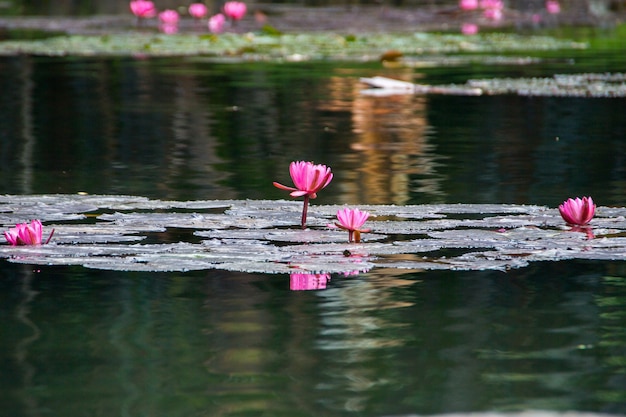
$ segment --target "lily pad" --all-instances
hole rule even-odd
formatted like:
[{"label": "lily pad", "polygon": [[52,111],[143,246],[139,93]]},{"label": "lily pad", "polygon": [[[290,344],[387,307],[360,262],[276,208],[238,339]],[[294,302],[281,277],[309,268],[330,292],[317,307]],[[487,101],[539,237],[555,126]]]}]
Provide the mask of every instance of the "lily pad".
[{"label": "lily pad", "polygon": [[531,262],[575,259],[626,260],[626,208],[599,207],[591,226],[580,228],[566,226],[556,209],[534,205],[452,204],[428,205],[364,205],[359,208],[371,213],[366,226],[373,231],[363,234],[361,243],[348,243],[348,233],[329,226],[341,205],[313,205],[309,208],[310,222],[304,231],[299,225],[302,202],[279,200],[169,201],[153,200],[142,197],[101,195],[13,195],[0,197],[0,219],[5,230],[17,223],[37,218],[44,222],[44,235],[55,228],[55,234],[50,244],[38,246],[18,246],[0,245],[0,256],[11,262],[46,265],[82,265],[89,268],[131,271],[183,271],[213,269],[268,273],[356,273],[378,268],[425,270],[431,269],[468,270],[505,270],[527,266]]}]

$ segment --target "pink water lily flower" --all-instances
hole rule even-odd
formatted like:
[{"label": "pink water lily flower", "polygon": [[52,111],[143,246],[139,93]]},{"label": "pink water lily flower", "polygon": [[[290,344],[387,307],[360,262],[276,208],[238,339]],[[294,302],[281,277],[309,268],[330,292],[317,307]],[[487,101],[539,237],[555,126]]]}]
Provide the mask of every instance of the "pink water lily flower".
[{"label": "pink water lily flower", "polygon": [[[13,246],[30,245],[40,245],[42,242],[42,234],[43,230],[41,221],[37,220],[32,220],[30,224],[24,223],[16,224],[16,226],[3,233],[8,243]],[[54,228],[45,243],[48,243],[54,233]]]},{"label": "pink water lily flower", "polygon": [[545,4],[546,9],[549,14],[556,14],[560,13],[561,10],[559,2],[555,0],[547,0]]},{"label": "pink water lily flower", "polygon": [[157,10],[153,2],[148,0],[134,0],[130,2],[130,8],[132,13],[139,19],[144,18],[150,18],[156,16]]},{"label": "pink water lily flower", "polygon": [[208,13],[208,9],[206,5],[202,3],[194,3],[189,6],[188,11],[190,15],[191,16],[196,19],[201,19],[205,17]]},{"label": "pink water lily flower", "polygon": [[332,179],[333,175],[330,168],[325,165],[315,164],[311,162],[299,161],[290,162],[289,168],[291,177],[295,187],[289,187],[273,181],[274,186],[280,189],[291,191],[290,196],[295,197],[304,196],[304,204],[301,224],[304,229],[306,225],[306,221],[309,199],[313,199],[317,197],[317,192],[326,187]]},{"label": "pink water lily flower", "polygon": [[470,10],[474,10],[478,8],[479,4],[478,0],[460,0],[459,2],[459,6],[462,10],[466,10],[466,11]]},{"label": "pink water lily flower", "polygon": [[589,223],[592,219],[595,213],[596,206],[591,197],[583,197],[582,199],[578,197],[574,199],[570,198],[562,203],[558,208],[562,217],[568,224],[578,226],[583,226]]},{"label": "pink water lily flower", "polygon": [[213,33],[220,33],[223,31],[223,27],[225,22],[225,18],[223,14],[219,13],[211,17],[208,22],[208,27],[210,32]]},{"label": "pink water lily flower", "polygon": [[178,12],[174,10],[169,9],[161,12],[160,12],[158,16],[161,23],[167,25],[176,25],[179,21],[180,17]]},{"label": "pink water lily flower", "polygon": [[338,211],[337,214],[338,223],[335,223],[336,226],[344,230],[347,230],[349,234],[349,242],[360,243],[360,237],[361,233],[369,232],[371,229],[360,229],[369,217],[369,212],[361,211],[357,208],[353,209],[345,208]]},{"label": "pink water lily flower", "polygon": [[229,1],[224,4],[223,9],[225,15],[232,20],[235,21],[241,20],[244,16],[247,10],[247,6],[244,2],[234,1]]}]

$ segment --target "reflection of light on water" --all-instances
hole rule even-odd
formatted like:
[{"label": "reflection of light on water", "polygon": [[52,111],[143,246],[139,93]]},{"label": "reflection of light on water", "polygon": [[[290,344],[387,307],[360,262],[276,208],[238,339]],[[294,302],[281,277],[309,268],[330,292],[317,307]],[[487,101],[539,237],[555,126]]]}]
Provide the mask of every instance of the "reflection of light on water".
[{"label": "reflection of light on water", "polygon": [[328,399],[327,407],[357,412],[365,409],[369,398],[366,393],[379,387],[388,385],[393,382],[381,375],[369,363],[380,357],[386,349],[404,346],[405,340],[398,337],[398,333],[388,331],[408,324],[390,321],[387,314],[380,314],[385,311],[411,306],[412,303],[396,300],[393,295],[394,290],[401,286],[413,285],[416,281],[396,278],[392,275],[368,273],[355,278],[344,281],[344,285],[331,288],[317,293],[323,300],[320,305],[320,325],[317,341],[317,348],[323,351],[333,351],[326,359],[333,363],[325,369],[325,384],[316,386],[318,390],[334,392],[332,398]]},{"label": "reflection of light on water", "polygon": [[622,403],[626,402],[626,356],[626,328],[624,324],[626,320],[626,276],[605,276],[603,278],[604,290],[602,294],[596,296],[595,302],[599,309],[602,322],[600,338],[598,348],[605,352],[604,361],[604,367],[613,371],[607,373],[608,377],[602,389],[596,392],[596,399],[603,402]]},{"label": "reflection of light on water", "polygon": [[29,410],[28,415],[34,415],[38,414],[36,411],[38,407],[34,396],[27,394],[33,391],[34,384],[33,380],[35,376],[35,368],[30,362],[28,356],[28,350],[31,345],[40,338],[41,332],[39,328],[30,318],[31,303],[38,293],[31,288],[33,275],[29,272],[25,272],[23,277],[21,291],[23,295],[23,299],[18,306],[16,314],[17,319],[32,331],[31,335],[24,338],[17,344],[15,354],[17,362],[22,374],[23,393],[23,400],[26,406],[27,410]]},{"label": "reflection of light on water", "polygon": [[353,128],[359,139],[350,146],[357,153],[355,162],[359,170],[353,174],[354,189],[350,190],[354,195],[352,199],[378,204],[387,203],[404,204],[410,201],[410,193],[419,192],[438,197],[442,195],[440,179],[436,177],[438,157],[433,153],[434,147],[428,143],[431,129],[426,118],[427,98],[410,95],[401,95],[382,97],[372,97],[359,94],[355,96],[353,104]]},{"label": "reflection of light on water", "polygon": [[390,290],[399,286],[412,285],[415,281],[399,279],[377,279],[374,275],[364,274],[350,281],[349,285],[327,289],[319,294],[325,300],[321,306],[322,311],[321,316],[322,327],[320,333],[321,338],[318,342],[318,348],[325,350],[338,350],[347,349],[352,350],[356,358],[359,350],[373,349],[403,345],[402,339],[386,337],[384,330],[393,327],[398,327],[398,323],[389,323],[386,318],[380,317],[377,313],[383,310],[407,307],[413,304],[393,299]]}]

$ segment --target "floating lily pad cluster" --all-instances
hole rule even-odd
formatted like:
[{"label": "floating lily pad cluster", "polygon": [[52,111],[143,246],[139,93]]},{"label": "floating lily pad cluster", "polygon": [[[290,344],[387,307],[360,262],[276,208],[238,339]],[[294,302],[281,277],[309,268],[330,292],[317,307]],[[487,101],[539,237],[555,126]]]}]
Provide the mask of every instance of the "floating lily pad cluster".
[{"label": "floating lily pad cluster", "polygon": [[378,60],[383,53],[391,49],[405,55],[446,54],[463,52],[482,53],[568,49],[585,49],[587,44],[543,36],[523,36],[512,34],[487,34],[469,38],[462,35],[418,33],[412,34],[374,34],[354,36],[331,33],[309,33],[272,35],[260,33],[209,35],[186,34],[170,35],[139,32],[101,35],[65,35],[36,40],[11,40],[0,42],[0,55],[13,55],[26,54],[52,56],[131,56],[135,55],[152,56],[204,56],[228,58],[235,57],[240,60],[282,60],[339,59]]},{"label": "floating lily pad cluster", "polygon": [[523,267],[534,261],[555,261],[573,259],[626,260],[626,208],[598,207],[592,223],[594,237],[565,225],[556,208],[527,205],[495,205],[453,204],[397,206],[393,205],[364,205],[359,207],[371,213],[367,223],[372,232],[363,235],[361,243],[347,243],[345,232],[328,227],[341,205],[315,205],[310,208],[307,230],[300,227],[301,202],[277,200],[248,200],[164,201],[131,196],[87,195],[38,195],[26,196],[0,195],[0,223],[4,230],[36,217],[44,223],[44,229],[54,228],[56,232],[50,244],[37,246],[18,246],[0,245],[0,256],[11,262],[44,265],[81,265],[91,268],[127,271],[184,271],[214,269],[268,273],[355,273],[377,268],[389,268],[419,270],[500,270]]},{"label": "floating lily pad cluster", "polygon": [[468,95],[506,95],[603,98],[626,97],[626,73],[606,73],[598,74],[586,73],[584,74],[558,74],[551,77],[539,78],[498,78],[469,80],[466,84],[436,85],[416,84],[384,77],[362,78],[361,81],[376,88],[362,90],[362,94],[374,96],[381,96],[415,94]]}]

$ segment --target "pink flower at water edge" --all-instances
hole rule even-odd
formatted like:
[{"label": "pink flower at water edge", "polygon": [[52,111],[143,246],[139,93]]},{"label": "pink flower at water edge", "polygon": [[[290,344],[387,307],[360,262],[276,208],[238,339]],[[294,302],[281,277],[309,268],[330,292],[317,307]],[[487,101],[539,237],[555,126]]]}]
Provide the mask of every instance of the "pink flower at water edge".
[{"label": "pink flower at water edge", "polygon": [[468,36],[475,35],[479,32],[479,26],[473,23],[463,23],[462,27],[461,28],[461,33]]},{"label": "pink flower at water edge", "polygon": [[290,290],[294,291],[307,290],[316,290],[325,289],[328,282],[331,278],[330,274],[320,274],[303,273],[299,274],[290,274]]},{"label": "pink flower at water edge", "polygon": [[459,7],[463,10],[467,11],[474,10],[478,8],[479,4],[478,0],[460,0],[459,3]]},{"label": "pink flower at water edge", "polygon": [[161,12],[160,12],[158,16],[161,23],[165,25],[174,25],[178,24],[180,17],[178,12],[174,10],[170,9],[169,9]]},{"label": "pink flower at water edge", "polygon": [[202,3],[194,3],[190,5],[188,9],[189,15],[198,20],[204,18],[208,13],[208,9],[206,5]]},{"label": "pink flower at water edge", "polygon": [[225,15],[232,20],[235,21],[241,20],[244,16],[247,10],[247,6],[244,2],[234,1],[229,1],[224,4],[223,9]]},{"label": "pink flower at water edge", "polygon": [[208,22],[208,27],[210,32],[213,33],[221,33],[223,30],[224,25],[225,21],[225,17],[223,14],[219,13],[211,17]]},{"label": "pink flower at water edge", "polygon": [[497,21],[501,20],[503,16],[502,10],[501,9],[493,8],[489,8],[484,10],[483,14],[486,19]]},{"label": "pink flower at water edge", "polygon": [[317,197],[317,193],[331,182],[333,175],[330,168],[325,165],[302,161],[295,161],[290,163],[289,169],[292,180],[296,188],[283,185],[277,182],[273,182],[274,187],[284,190],[291,191],[290,195],[294,197],[304,196],[304,204],[301,225],[305,229],[307,213],[309,199],[313,199]]},{"label": "pink flower at water edge", "polygon": [[[43,229],[41,221],[37,220],[32,220],[30,224],[26,223],[16,224],[16,226],[3,233],[8,243],[13,246],[30,245],[38,245],[42,244],[42,237]],[[54,233],[54,228],[45,243],[48,243]]]},{"label": "pink flower at water edge", "polygon": [[335,223],[336,226],[344,230],[347,230],[349,234],[349,242],[360,243],[360,237],[361,233],[369,232],[371,229],[360,229],[369,217],[369,212],[361,211],[357,208],[353,209],[345,208],[338,211],[337,214],[338,223]]},{"label": "pink flower at water edge", "polygon": [[557,14],[561,12],[560,4],[558,1],[554,0],[549,0],[545,2],[546,11],[550,14]]},{"label": "pink flower at water edge", "polygon": [[153,2],[148,0],[134,0],[130,2],[130,9],[133,14],[138,18],[150,18],[156,16],[157,10]]},{"label": "pink flower at water edge", "polygon": [[576,226],[583,226],[589,223],[594,216],[596,207],[591,197],[583,197],[582,199],[578,197],[574,199],[570,198],[562,203],[558,208],[562,217],[569,225]]}]

